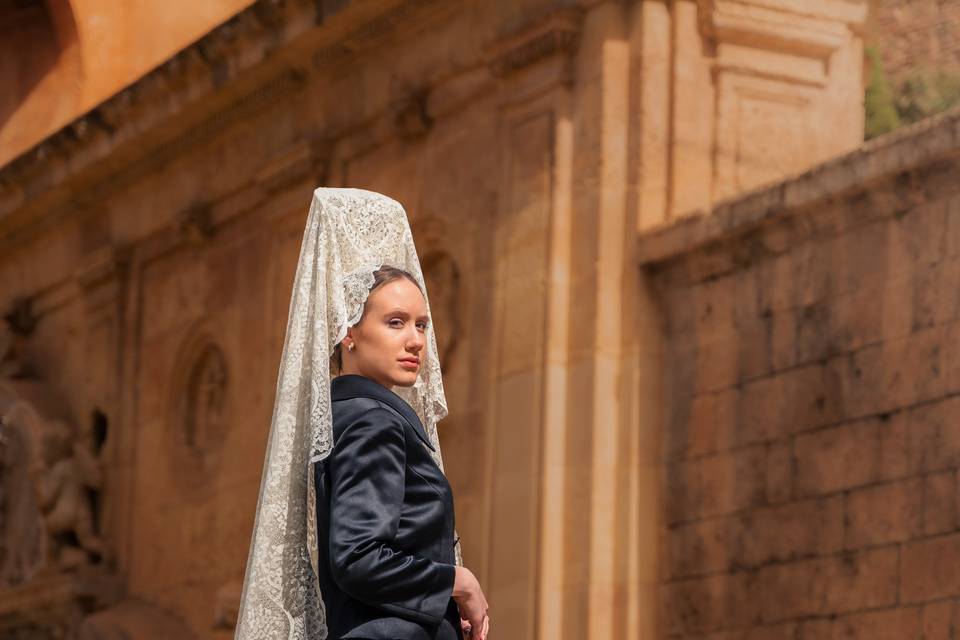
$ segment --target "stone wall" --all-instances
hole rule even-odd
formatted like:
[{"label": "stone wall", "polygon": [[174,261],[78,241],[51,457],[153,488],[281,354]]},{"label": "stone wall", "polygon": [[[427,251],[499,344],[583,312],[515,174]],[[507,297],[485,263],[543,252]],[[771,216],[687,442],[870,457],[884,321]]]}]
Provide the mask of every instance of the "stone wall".
[{"label": "stone wall", "polygon": [[960,3],[956,0],[913,0],[906,2],[899,0],[870,0],[870,17],[867,24],[866,37],[867,43],[879,47],[886,71],[896,79],[908,71],[918,68],[952,68],[956,70],[960,65]]},{"label": "stone wall", "polygon": [[800,178],[736,201],[705,217],[641,239],[641,258],[662,295],[668,346],[667,417],[663,436],[662,631],[666,638],[790,638],[801,640],[828,638],[954,638],[960,630],[960,521],[958,483],[960,458],[960,187],[954,179],[960,164],[956,135],[960,114],[954,114],[882,139],[852,155],[824,165]]}]

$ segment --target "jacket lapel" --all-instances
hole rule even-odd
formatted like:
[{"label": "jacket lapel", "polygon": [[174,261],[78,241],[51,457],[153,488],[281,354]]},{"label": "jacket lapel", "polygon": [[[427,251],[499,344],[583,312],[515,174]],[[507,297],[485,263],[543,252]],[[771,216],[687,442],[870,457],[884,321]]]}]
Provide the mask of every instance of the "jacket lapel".
[{"label": "jacket lapel", "polygon": [[417,414],[410,405],[394,392],[382,385],[366,377],[353,374],[345,374],[333,379],[331,385],[331,400],[339,400],[360,397],[372,398],[383,402],[399,413],[413,428],[417,435],[431,451],[435,451]]}]

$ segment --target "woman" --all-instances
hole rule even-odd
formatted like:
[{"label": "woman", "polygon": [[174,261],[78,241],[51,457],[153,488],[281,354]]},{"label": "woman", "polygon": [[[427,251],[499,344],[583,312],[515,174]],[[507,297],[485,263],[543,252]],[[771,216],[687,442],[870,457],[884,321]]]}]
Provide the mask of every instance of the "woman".
[{"label": "woman", "polygon": [[358,324],[349,328],[346,337],[335,349],[332,365],[342,373],[332,381],[331,391],[335,445],[330,455],[316,467],[319,550],[329,549],[330,563],[320,565],[320,582],[332,638],[367,638],[461,640],[460,628],[469,635],[476,628],[476,638],[487,637],[487,604],[478,582],[470,570],[455,564],[453,499],[449,484],[429,453],[434,449],[415,411],[390,388],[415,385],[429,328],[426,301],[415,279],[406,271],[386,266],[374,273],[374,281]]},{"label": "woman", "polygon": [[[474,575],[462,566],[458,541],[454,543],[452,494],[445,478],[436,427],[447,411],[425,285],[406,216],[400,204],[379,194],[355,189],[316,189],[309,212],[295,280],[237,628],[236,639],[330,640],[367,638],[373,640],[452,640],[465,631],[472,640],[486,640],[489,624],[486,601]],[[331,381],[332,364],[342,368],[341,376]]]}]

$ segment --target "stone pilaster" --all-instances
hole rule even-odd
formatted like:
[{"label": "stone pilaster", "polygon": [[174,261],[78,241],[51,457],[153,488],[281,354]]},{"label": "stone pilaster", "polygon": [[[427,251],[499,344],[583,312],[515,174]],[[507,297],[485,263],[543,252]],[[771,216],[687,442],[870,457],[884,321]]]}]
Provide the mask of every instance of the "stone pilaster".
[{"label": "stone pilaster", "polygon": [[842,0],[749,0],[745,2],[724,0],[700,0],[699,9],[701,31],[715,49],[713,70],[716,98],[715,144],[713,202],[769,182],[800,172],[812,164],[853,149],[862,142],[862,117],[851,118],[857,111],[837,107],[862,100],[862,88],[857,74],[848,72],[852,67],[859,68],[862,60],[862,44],[857,31],[866,18],[867,4]]},{"label": "stone pilaster", "polygon": [[495,282],[495,345],[489,415],[491,475],[490,480],[485,587],[493,596],[498,623],[528,638],[559,638],[564,628],[567,555],[567,404],[569,385],[565,366],[569,334],[570,253],[573,132],[571,105],[574,56],[579,42],[582,13],[572,8],[545,15],[504,36],[489,49],[489,69],[498,82],[501,203],[494,240],[499,253]]}]

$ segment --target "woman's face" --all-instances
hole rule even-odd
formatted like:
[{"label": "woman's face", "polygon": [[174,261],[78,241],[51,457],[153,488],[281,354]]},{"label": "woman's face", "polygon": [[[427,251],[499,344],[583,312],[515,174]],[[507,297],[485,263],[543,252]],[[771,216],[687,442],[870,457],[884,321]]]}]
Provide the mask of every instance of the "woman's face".
[{"label": "woman's face", "polygon": [[[425,346],[428,319],[425,300],[418,287],[406,278],[398,278],[380,286],[369,295],[362,320],[356,325],[349,328],[342,346],[342,372],[363,375],[387,387],[397,386],[410,387],[416,382],[421,367],[420,356]],[[352,351],[346,347],[352,342],[354,346]]]}]

